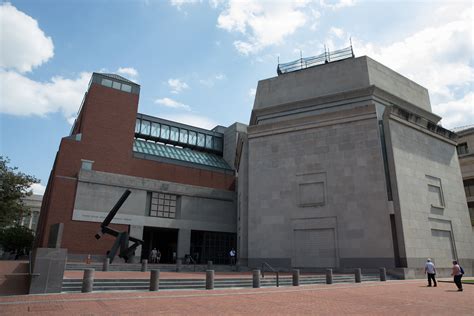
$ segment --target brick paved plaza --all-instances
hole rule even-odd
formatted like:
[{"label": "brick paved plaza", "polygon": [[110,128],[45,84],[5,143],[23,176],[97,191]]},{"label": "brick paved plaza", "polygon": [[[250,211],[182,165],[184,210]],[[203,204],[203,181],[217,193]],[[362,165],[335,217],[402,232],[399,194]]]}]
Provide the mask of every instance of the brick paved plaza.
[{"label": "brick paved plaza", "polygon": [[439,283],[438,288],[427,288],[424,280],[369,282],[358,284],[316,285],[309,286],[253,289],[240,289],[184,291],[138,292],[44,295],[0,297],[0,315],[22,315],[31,314],[56,315],[157,314],[180,314],[194,315],[217,314],[258,314],[262,315],[277,314],[312,314],[351,315],[364,314],[379,315],[383,314],[436,315],[473,315],[474,285],[464,285],[464,292],[457,292],[454,283]]}]

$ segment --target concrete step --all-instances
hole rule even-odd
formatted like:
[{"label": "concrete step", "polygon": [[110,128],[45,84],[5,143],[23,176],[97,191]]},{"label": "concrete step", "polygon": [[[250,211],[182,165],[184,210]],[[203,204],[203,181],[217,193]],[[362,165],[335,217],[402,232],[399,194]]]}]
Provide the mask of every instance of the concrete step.
[{"label": "concrete step", "polygon": [[[109,291],[132,290],[138,290],[147,291],[149,288],[149,279],[96,279],[94,282],[94,291]],[[160,279],[159,290],[197,289],[205,289],[205,279]],[[252,278],[234,278],[232,279],[215,279],[214,284],[215,288],[251,288],[253,284]],[[80,292],[82,285],[82,279],[63,279],[63,292]],[[325,276],[310,276],[308,277],[300,277],[300,285],[321,284],[326,284]],[[352,276],[333,276],[333,283],[354,283],[354,277]],[[276,277],[267,277],[261,279],[260,283],[262,287],[276,287]],[[279,279],[280,286],[292,286],[292,277],[284,276]],[[379,281],[379,278],[375,276],[363,276],[362,281],[366,282],[370,281],[375,282]]]},{"label": "concrete step", "polygon": [[[68,262],[66,265],[66,270],[81,270],[93,268],[97,271],[102,271],[103,264],[98,262],[94,262],[90,264],[75,262]],[[109,264],[109,271],[141,271],[141,263],[118,263],[116,264]],[[176,272],[176,264],[148,264],[148,270],[154,269],[158,269],[165,272]],[[183,264],[180,271],[185,272],[205,272],[207,269],[207,265],[195,265]],[[232,272],[236,271],[236,267],[228,265],[213,265],[213,269],[217,272]],[[250,269],[246,267],[239,267],[239,271],[250,271]]]}]

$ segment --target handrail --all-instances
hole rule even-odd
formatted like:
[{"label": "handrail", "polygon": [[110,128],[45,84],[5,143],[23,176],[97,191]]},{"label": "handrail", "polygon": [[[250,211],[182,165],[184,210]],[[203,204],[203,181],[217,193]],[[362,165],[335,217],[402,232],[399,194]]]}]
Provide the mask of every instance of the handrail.
[{"label": "handrail", "polygon": [[195,260],[193,259],[191,255],[189,255],[189,258],[192,263],[193,263],[194,267],[192,268],[194,268],[194,272],[196,272],[196,264],[197,264]]},{"label": "handrail", "polygon": [[277,272],[271,265],[264,261],[263,263],[262,261],[261,270],[262,278],[264,278],[264,269],[266,265],[272,272]]}]

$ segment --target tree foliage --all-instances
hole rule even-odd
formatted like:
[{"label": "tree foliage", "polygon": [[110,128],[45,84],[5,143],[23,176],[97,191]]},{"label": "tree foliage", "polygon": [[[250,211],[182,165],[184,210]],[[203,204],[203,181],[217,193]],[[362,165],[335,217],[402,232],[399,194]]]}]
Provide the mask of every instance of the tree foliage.
[{"label": "tree foliage", "polygon": [[34,238],[33,231],[23,226],[18,225],[14,225],[9,227],[0,229],[0,247],[5,251],[14,253],[18,255],[23,255],[27,254],[31,249]]},{"label": "tree foliage", "polygon": [[9,167],[10,160],[6,157],[0,156],[0,229],[16,223],[18,223],[22,216],[26,215],[28,211],[24,205],[22,199],[24,197],[31,194],[28,190],[33,183],[39,183],[38,179],[34,177],[18,171],[17,167]]}]

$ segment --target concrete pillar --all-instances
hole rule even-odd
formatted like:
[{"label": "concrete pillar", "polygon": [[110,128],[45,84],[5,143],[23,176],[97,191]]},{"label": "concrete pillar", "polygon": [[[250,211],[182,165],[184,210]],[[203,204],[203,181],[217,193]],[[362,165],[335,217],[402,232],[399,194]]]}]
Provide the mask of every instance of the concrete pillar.
[{"label": "concrete pillar", "polygon": [[147,271],[148,261],[147,259],[143,259],[142,262],[141,268],[141,272],[145,272]]},{"label": "concrete pillar", "polygon": [[252,271],[253,275],[253,288],[260,288],[260,270],[254,270]]},{"label": "concrete pillar", "polygon": [[211,290],[214,289],[214,270],[206,270],[206,288],[207,290]]},{"label": "concrete pillar", "polygon": [[94,269],[84,269],[84,273],[83,277],[82,288],[81,292],[84,293],[92,292],[93,288],[94,276]]},{"label": "concrete pillar", "polygon": [[212,270],[213,266],[213,261],[208,261],[207,264],[207,270]]},{"label": "concrete pillar", "polygon": [[379,269],[380,271],[380,281],[386,281],[386,268],[383,267]]},{"label": "concrete pillar", "polygon": [[326,272],[326,284],[332,284],[333,282],[333,273],[332,269],[327,269]]},{"label": "concrete pillar", "polygon": [[110,259],[107,257],[105,257],[103,262],[103,266],[102,271],[109,271]]},{"label": "concrete pillar", "polygon": [[178,234],[177,254],[177,258],[179,259],[183,259],[185,255],[186,254],[190,254],[191,231],[190,229],[189,229],[179,229]]},{"label": "concrete pillar", "polygon": [[159,289],[159,280],[160,270],[156,269],[152,269],[151,271],[150,278],[150,291],[158,291]]},{"label": "concrete pillar", "polygon": [[182,264],[182,260],[180,259],[176,259],[176,272],[180,272],[182,267],[181,268]]},{"label": "concrete pillar", "polygon": [[356,268],[354,272],[355,274],[355,282],[357,283],[361,283],[362,275],[361,270],[360,268]]},{"label": "concrete pillar", "polygon": [[291,272],[293,272],[292,277],[293,286],[299,286],[300,284],[300,270],[296,269],[295,269]]},{"label": "concrete pillar", "polygon": [[[144,228],[143,226],[135,225],[130,225],[130,231],[129,235],[136,238],[141,239],[143,239],[143,232]],[[138,263],[141,257],[142,253],[142,246],[140,246],[136,248],[135,253],[135,257],[137,258],[133,259],[138,261],[133,261]],[[131,246],[133,243],[134,242],[129,242],[129,246]]]}]

